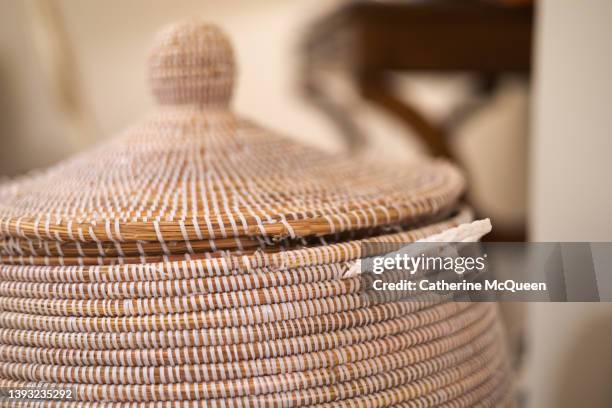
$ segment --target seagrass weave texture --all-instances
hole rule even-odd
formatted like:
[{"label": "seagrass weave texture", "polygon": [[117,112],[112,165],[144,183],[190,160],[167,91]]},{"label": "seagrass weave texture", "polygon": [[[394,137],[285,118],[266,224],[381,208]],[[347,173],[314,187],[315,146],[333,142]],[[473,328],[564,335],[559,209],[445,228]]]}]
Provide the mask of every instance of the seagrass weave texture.
[{"label": "seagrass weave texture", "polygon": [[512,387],[503,332],[496,304],[453,302],[441,295],[425,295],[406,301],[401,294],[370,294],[366,279],[351,271],[366,254],[365,243],[394,244],[449,237],[473,240],[482,236],[482,224],[473,224],[470,211],[458,203],[465,185],[462,175],[450,163],[428,160],[398,167],[366,155],[329,154],[292,142],[235,114],[230,108],[236,69],[230,41],[217,27],[191,21],[162,30],[151,51],[149,78],[159,108],[107,143],[42,172],[0,185],[0,387],[52,386],[72,389],[71,401],[0,401],[1,406],[130,407],[160,406],[261,407],[345,406],[358,407],[511,407]]},{"label": "seagrass weave texture", "polygon": [[232,92],[235,73],[235,66],[233,52],[229,40],[220,30],[205,27],[195,22],[184,24],[179,28],[173,26],[161,32],[156,39],[149,62],[150,70],[149,74],[153,92],[159,103],[172,105],[193,104],[210,107],[228,108]]},{"label": "seagrass weave texture", "polygon": [[210,249],[240,247],[242,242],[252,246],[254,239],[317,236],[426,219],[448,213],[463,190],[464,180],[455,168],[444,162],[426,162],[395,168],[364,157],[331,155],[278,136],[234,114],[228,107],[234,76],[233,54],[227,38],[217,29],[193,23],[168,28],[160,35],[150,57],[151,85],[162,107],[112,141],[36,175],[1,187],[0,232],[5,253],[61,255],[66,247],[81,256],[94,245],[105,242],[117,243],[116,251],[121,255],[123,244],[128,252],[143,254],[147,242],[162,245],[158,252],[171,253],[165,242],[209,241]]}]

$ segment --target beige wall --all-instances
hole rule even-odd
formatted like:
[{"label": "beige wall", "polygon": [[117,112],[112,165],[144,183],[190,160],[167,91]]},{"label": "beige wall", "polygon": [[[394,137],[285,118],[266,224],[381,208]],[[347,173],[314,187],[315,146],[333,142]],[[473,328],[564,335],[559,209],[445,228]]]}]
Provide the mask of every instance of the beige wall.
[{"label": "beige wall", "polygon": [[239,67],[239,79],[234,104],[235,109],[263,123],[308,142],[331,148],[338,145],[334,130],[321,115],[303,102],[296,87],[297,44],[304,26],[322,9],[321,5],[305,0],[284,1],[278,0],[220,2],[212,0],[136,0],[116,2],[101,1],[53,0],[65,30],[67,45],[73,55],[76,73],[72,78],[80,88],[79,93],[91,126],[84,129],[72,129],[62,110],[52,75],[56,45],[49,35],[38,28],[36,0],[15,1],[0,0],[0,91],[0,113],[0,174],[15,174],[33,167],[42,167],[111,135],[129,125],[153,105],[146,80],[146,61],[149,45],[155,32],[167,24],[189,18],[199,18],[220,24],[228,33],[235,45]]},{"label": "beige wall", "polygon": [[612,184],[610,176],[612,172],[610,156],[612,151],[612,3],[607,0],[590,0],[577,2],[572,0],[545,0],[541,4],[536,95],[532,164],[531,207],[533,237],[538,240],[599,240],[612,241]]},{"label": "beige wall", "polygon": [[[545,0],[540,3],[534,120],[531,161],[530,212],[532,238],[539,241],[612,241],[612,109],[612,2],[605,0]],[[569,407],[602,408],[612,406],[612,303],[597,304],[534,304],[531,308],[530,334],[531,344],[528,384],[531,390],[531,407]]]}]

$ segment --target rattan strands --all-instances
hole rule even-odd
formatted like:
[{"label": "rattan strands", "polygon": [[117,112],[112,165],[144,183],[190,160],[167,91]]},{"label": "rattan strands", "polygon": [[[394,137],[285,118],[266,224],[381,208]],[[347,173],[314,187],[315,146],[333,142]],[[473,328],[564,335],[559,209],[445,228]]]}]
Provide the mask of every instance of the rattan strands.
[{"label": "rattan strands", "polygon": [[[471,389],[478,389],[500,373],[504,358],[498,351],[503,348],[496,307],[486,303],[470,304],[447,302],[441,299],[417,302],[405,301],[371,304],[358,295],[347,311],[308,306],[299,313],[287,317],[272,311],[271,316],[280,316],[284,327],[296,327],[284,322],[303,321],[306,333],[311,330],[318,333],[290,338],[284,330],[277,343],[268,340],[275,335],[264,334],[265,341],[259,344],[238,340],[234,346],[221,337],[214,340],[193,340],[194,348],[190,349],[170,343],[151,344],[152,350],[142,349],[143,343],[121,351],[109,343],[106,354],[57,348],[57,344],[45,349],[7,345],[0,353],[0,376],[6,384],[27,384],[43,381],[77,390],[82,401],[148,401],[210,398],[207,403],[231,406],[299,406],[315,404],[363,401],[367,406],[384,400],[401,402],[406,395],[415,400],[444,402],[451,394],[469,400]],[[221,305],[222,313],[212,323],[205,318],[194,324],[204,312],[193,313],[194,319],[180,320],[186,315],[181,313],[161,324],[163,313],[154,310],[154,320],[131,324],[125,320],[110,322],[107,317],[99,318],[107,323],[95,325],[93,320],[36,315],[4,311],[0,317],[1,342],[12,334],[24,333],[11,338],[39,342],[49,338],[69,340],[70,333],[94,335],[139,330],[144,335],[182,329],[182,340],[186,330],[196,330],[211,326],[220,329],[234,328],[234,334],[226,334],[225,338],[234,338],[247,327],[275,324],[251,310],[253,319],[240,323],[230,316],[238,303]],[[353,312],[379,317],[380,323],[365,323],[355,318],[356,326],[335,331],[330,324],[314,325],[305,323],[324,316],[351,325],[342,314]],[[249,272],[213,268],[203,276],[234,278],[250,276]],[[323,276],[315,283],[348,282],[341,274],[344,269]],[[216,294],[241,293],[240,286],[217,287]],[[333,299],[329,305],[342,305],[337,294],[330,293],[321,299]],[[270,289],[297,286],[297,282],[278,283]],[[378,397],[374,399],[360,399],[368,389]],[[419,387],[429,390],[421,396]],[[306,277],[311,266],[303,267]],[[385,235],[376,240],[385,242]],[[316,302],[315,296],[306,302]],[[80,348],[87,343],[74,344]],[[354,254],[353,259],[364,254]]]},{"label": "rattan strands", "polygon": [[233,53],[222,35],[209,28],[186,26],[176,30],[155,46],[150,63],[151,80],[160,108],[113,140],[44,171],[0,186],[0,235],[3,251],[51,250],[59,242],[68,249],[71,243],[113,243],[118,254],[142,251],[134,245],[142,241],[159,243],[167,254],[166,242],[208,241],[219,248],[248,247],[262,238],[282,239],[324,235],[426,219],[451,209],[464,189],[464,178],[455,167],[442,161],[425,160],[399,166],[389,165],[368,154],[361,156],[328,153],[291,141],[234,114],[229,107],[234,75]]},{"label": "rattan strands", "polygon": [[[372,403],[368,401],[354,401],[349,405],[339,401],[322,405],[326,407],[341,407],[345,406],[369,408],[375,403],[379,406],[398,407],[412,407],[423,408],[427,407],[452,408],[507,408],[514,407],[512,400],[512,390],[505,380],[505,372],[501,370],[483,382],[472,388],[459,386],[449,387],[420,397],[397,403],[387,399],[380,399]],[[183,407],[188,408],[202,406],[201,402],[197,401],[166,401],[153,404],[145,402],[112,403],[106,402],[92,402],[86,406],[105,408],[140,408],[153,407],[168,408]],[[82,402],[19,401],[4,404],[11,407],[44,408],[70,408],[83,405]],[[11,382],[2,383],[14,387],[29,385],[38,385],[39,383]],[[216,406],[212,404],[208,406]]]},{"label": "rattan strands", "polygon": [[[255,356],[251,359],[216,363],[209,363],[205,360],[212,360],[205,355],[216,350],[203,350],[196,354],[183,356],[182,360],[189,360],[184,365],[179,361],[174,361],[170,353],[166,354],[166,359],[153,366],[128,366],[96,365],[92,366],[42,365],[33,362],[31,366],[38,366],[40,375],[58,376],[53,378],[41,378],[40,380],[68,382],[85,382],[119,384],[132,383],[136,384],[185,382],[190,378],[200,378],[206,381],[224,380],[257,376],[274,375],[328,367],[334,360],[333,353],[345,356],[347,362],[359,361],[365,358],[371,359],[384,354],[437,339],[445,333],[451,334],[458,329],[448,327],[451,322],[468,326],[470,335],[476,338],[479,330],[490,327],[493,314],[480,311],[472,311],[451,319],[449,323],[427,326],[412,333],[408,332],[391,335],[375,340],[359,343],[359,339],[355,340],[356,344],[328,350],[308,352],[308,345],[299,345],[303,350],[295,349],[300,352],[300,357],[308,361],[300,365],[296,354],[278,357],[265,357],[270,360],[262,364],[259,357]],[[15,368],[28,365],[28,363],[15,363]],[[477,317],[483,318],[482,322],[474,324]],[[253,372],[258,363],[263,366]],[[205,356],[199,361],[199,355]],[[306,338],[297,341],[310,340]],[[201,364],[194,363],[202,360]]]},{"label": "rattan strands", "polygon": [[[90,284],[47,284],[6,281],[0,282],[0,304],[4,310],[47,314],[85,316],[121,316],[171,312],[182,312],[208,310],[226,308],[233,304],[249,306],[291,301],[322,298],[329,295],[330,291],[339,296],[360,292],[359,279],[346,279],[339,281],[325,282],[324,278],[341,277],[348,267],[348,261],[340,264],[322,265],[294,270],[295,274],[284,271],[280,275],[278,272],[243,275],[230,275],[226,277],[170,280],[138,282],[129,282],[130,285]],[[122,285],[124,293],[127,288],[132,287],[129,296],[114,296],[105,288],[120,288]],[[388,236],[388,243],[402,237],[409,238],[406,234],[401,233]],[[333,249],[328,246],[319,248],[321,251]],[[8,267],[0,267],[0,271],[7,272]],[[53,299],[43,299],[49,297],[49,293],[53,293]],[[63,289],[63,294],[57,292],[58,287]],[[373,240],[362,240],[362,245]],[[35,291],[27,289],[39,288]],[[165,290],[160,294],[160,288]]]},{"label": "rattan strands", "polygon": [[11,238],[4,240],[0,240],[0,254],[16,256],[32,257],[62,257],[67,265],[71,263],[65,260],[73,258],[79,259],[88,258],[133,258],[142,257],[180,255],[196,255],[200,253],[213,253],[221,251],[237,251],[272,250],[280,248],[291,249],[300,245],[305,246],[314,246],[341,241],[356,240],[394,231],[403,231],[437,223],[448,218],[453,214],[439,213],[432,217],[416,222],[386,225],[382,227],[355,230],[325,236],[276,239],[272,240],[268,237],[219,238],[214,240],[194,241],[173,241],[161,243],[156,241],[118,242],[92,242],[92,243],[48,241],[32,239],[21,239]]},{"label": "rattan strands", "polygon": [[[83,256],[77,256],[64,253],[60,247],[56,244],[56,251],[49,250],[49,243],[45,242],[44,247],[48,249],[44,254],[35,255],[24,253],[20,248],[16,253],[8,248],[0,249],[0,261],[9,264],[63,266],[77,265],[81,266],[92,265],[120,265],[140,263],[144,264],[185,260],[217,258],[232,255],[238,255],[265,254],[288,251],[298,249],[330,245],[337,242],[345,242],[364,243],[358,238],[370,238],[381,234],[388,235],[393,231],[404,232],[407,228],[419,230],[421,226],[429,225],[435,227],[445,222],[450,226],[454,226],[462,220],[467,220],[470,212],[463,208],[458,214],[453,212],[443,217],[438,216],[427,223],[419,223],[408,227],[401,225],[391,225],[376,229],[349,231],[343,234],[335,234],[327,236],[293,239],[286,238],[273,241],[267,241],[258,240],[258,244],[247,248],[240,246],[225,249],[205,250],[199,251],[195,249],[201,244],[208,247],[215,246],[200,242],[172,242],[157,246],[164,249],[160,251],[146,252],[144,246],[147,242],[137,243],[138,253],[131,255],[123,253],[117,255],[111,251],[105,251],[100,243],[98,256],[89,256],[83,252]],[[180,252],[180,247],[188,247],[188,252]],[[404,235],[398,235],[396,239],[409,239]],[[427,229],[421,232],[427,233]]]},{"label": "rattan strands", "polygon": [[[160,345],[152,345],[147,349],[134,347],[133,349],[69,349],[54,348],[53,350],[36,347],[12,346],[7,345],[0,351],[0,356],[12,356],[12,361],[18,361],[50,364],[91,365],[110,365],[110,362],[119,362],[120,366],[160,365],[169,360],[182,364],[187,364],[192,361],[206,363],[211,362],[240,361],[252,358],[271,358],[294,354],[299,351],[312,352],[353,345],[363,341],[369,341],[411,330],[417,331],[421,326],[413,322],[424,314],[441,315],[438,319],[452,317],[456,310],[447,310],[439,311],[433,308],[409,317],[408,316],[391,320],[381,324],[374,324],[367,327],[360,327],[347,330],[329,331],[325,333],[306,336],[299,336],[262,342],[242,343],[203,347],[175,346],[169,350]],[[53,346],[45,345],[46,348]]]},{"label": "rattan strands", "polygon": [[[130,366],[149,365],[154,366],[163,365],[164,361],[182,362],[186,364],[190,361],[209,362],[228,362],[245,361],[252,358],[272,358],[289,356],[303,352],[317,352],[329,350],[339,347],[351,347],[362,342],[378,341],[386,336],[380,329],[389,328],[389,335],[398,335],[414,329],[413,338],[415,342],[422,342],[426,339],[430,339],[442,330],[448,334],[452,329],[440,321],[419,326],[412,325],[405,328],[397,328],[403,320],[399,319],[382,325],[351,330],[329,332],[322,335],[305,336],[278,340],[267,346],[262,343],[213,346],[197,349],[188,347],[184,348],[178,347],[164,351],[158,346],[146,351],[142,350],[111,350],[105,351],[91,350],[70,351],[66,354],[60,349],[38,352],[37,358],[50,358],[73,359],[83,362],[90,361],[93,365],[97,364],[108,365],[110,361],[128,361],[123,365]],[[446,316],[448,320],[458,323],[467,324],[474,318],[478,316],[482,317],[483,311],[476,311],[472,310],[459,312]],[[29,348],[8,346],[2,353],[17,349],[24,351],[35,351]],[[350,337],[353,333],[356,337]]]},{"label": "rattan strands", "polygon": [[[339,407],[343,406],[376,407],[386,407],[398,404],[419,407],[445,406],[460,407],[476,407],[480,406],[499,407],[511,407],[509,388],[505,378],[508,369],[502,365],[474,370],[473,366],[480,362],[475,361],[452,371],[448,370],[440,374],[415,380],[398,387],[385,389],[380,379],[366,380],[360,384],[355,384],[352,389],[347,390],[338,386],[314,390],[307,396],[296,396],[284,393],[278,397],[270,396],[266,398],[242,397],[227,399],[215,399],[207,401],[207,406],[245,407],[252,406],[268,406],[272,407],[293,406],[316,406]],[[203,405],[200,401],[182,400],[150,403],[144,402],[117,403],[109,402],[88,403],[87,406],[114,407],[172,406],[198,407]],[[15,403],[7,406],[81,406],[82,402],[76,401],[56,404],[50,403],[40,405]],[[14,381],[2,381],[0,386],[20,387],[36,385],[41,383]],[[381,378],[390,378],[387,383],[402,381],[401,374],[391,373]],[[355,394],[362,395],[372,389],[383,391],[364,396],[347,399],[341,398]],[[318,404],[321,400],[330,400],[334,402]],[[163,395],[163,391],[159,391],[156,399]],[[176,390],[174,392],[182,395],[184,392]],[[495,360],[484,363],[495,363]],[[462,379],[453,382],[458,377]]]},{"label": "rattan strands", "polygon": [[[355,155],[328,153],[291,141],[233,113],[229,108],[236,67],[229,40],[217,27],[190,21],[162,31],[153,48],[149,66],[151,85],[158,104],[156,110],[112,140],[43,171],[0,185],[0,388],[53,387],[72,391],[72,399],[64,401],[0,400],[2,407],[365,407],[511,407],[512,377],[498,308],[496,304],[456,302],[446,293],[379,292],[371,288],[372,276],[359,271],[362,259],[396,250],[399,245],[423,240],[468,242],[479,239],[491,224],[471,223],[473,214],[459,203],[466,181],[451,163],[427,159],[409,164],[384,163],[369,154]],[[389,271],[383,279],[401,279],[407,272]]]},{"label": "rattan strands", "polygon": [[[418,347],[412,350],[410,349],[406,350],[403,357],[399,361],[396,357],[400,357],[403,353],[389,355],[389,358],[386,359],[387,362],[395,361],[395,364],[403,364],[407,361],[417,360],[414,362],[417,362],[424,358],[427,358],[425,365],[432,366],[432,363],[435,367],[434,361],[448,361],[447,359],[453,356],[458,357],[462,352],[457,350],[463,350],[464,353],[468,349],[472,350],[471,353],[481,353],[478,351],[480,347],[488,347],[487,344],[491,345],[491,338],[495,339],[496,333],[495,329],[494,331],[489,330],[489,331],[482,335],[489,338],[488,339],[482,338],[473,338],[473,342],[468,343],[470,346],[456,348],[450,353],[442,353],[439,355],[444,356],[440,359],[430,358],[432,348],[421,348],[425,350],[429,349],[430,353],[421,354]],[[271,380],[266,377],[260,377],[255,378],[258,380],[262,380],[257,384],[265,384],[270,382]],[[360,371],[356,367],[360,366],[350,365],[346,368],[351,372]],[[375,363],[375,360],[371,359],[367,360],[363,360],[364,362],[361,366],[366,366],[370,363]],[[288,379],[293,378],[302,379],[305,377],[295,376],[287,376]],[[338,367],[335,370],[338,376],[343,371]],[[414,366],[417,372],[420,371],[418,363],[414,365]],[[275,381],[278,383],[283,383],[279,376],[279,380]],[[317,372],[316,371],[310,371],[306,374],[307,378],[309,373]],[[412,358],[407,357],[406,353],[413,356]],[[480,322],[480,327],[487,327]],[[494,352],[495,347],[493,347],[489,352]],[[117,378],[130,378],[128,377],[121,377],[118,374]],[[228,386],[228,383],[223,383],[223,387]],[[238,384],[246,384],[243,382],[238,382]],[[215,392],[220,392],[219,389]],[[404,363],[400,362],[404,360]],[[148,389],[153,389],[153,387]],[[464,335],[464,339],[466,338]],[[9,369],[11,368],[9,365]]]},{"label": "rattan strands", "polygon": [[306,247],[299,247],[293,250],[261,251],[246,254],[244,251],[215,253],[207,253],[172,261],[158,261],[151,263],[142,262],[130,263],[119,262],[106,265],[105,258],[98,258],[99,261],[91,265],[84,265],[79,262],[72,264],[62,257],[44,258],[44,262],[37,262],[29,257],[0,256],[0,277],[7,281],[48,282],[122,282],[126,281],[143,282],[224,275],[250,274],[257,273],[259,269],[285,270],[302,266],[329,265],[357,259],[363,256],[375,255],[361,253],[367,244],[402,243],[409,243],[471,221],[472,213],[467,208],[462,208],[448,219],[414,229],[384,234],[380,237],[372,236],[359,240],[333,241]]},{"label": "rattan strands", "polygon": [[10,328],[0,329],[1,341],[5,344],[58,348],[69,348],[98,350],[144,348],[175,348],[257,343],[264,343],[288,338],[306,336],[367,326],[372,326],[405,315],[411,322],[405,322],[407,330],[418,325],[414,321],[432,321],[431,318],[422,316],[422,310],[427,309],[426,313],[440,313],[441,309],[431,307],[442,302],[442,298],[438,297],[435,301],[421,301],[399,302],[375,305],[357,310],[290,320],[270,322],[255,326],[226,327],[218,328],[169,330],[159,331],[132,331],[128,332],[118,331],[88,332],[84,331],[60,332],[45,330],[35,331]]},{"label": "rattan strands", "polygon": [[[166,115],[150,119],[160,130],[147,135],[138,143],[140,129],[136,128],[119,141],[82,155],[19,184],[6,186],[0,212],[0,236],[51,241],[109,242],[213,240],[223,238],[263,236],[277,238],[322,235],[425,218],[448,209],[463,191],[463,179],[454,167],[442,162],[426,162],[393,170],[376,162],[331,156],[305,147],[296,148],[288,141],[262,130],[256,131],[244,129],[247,125],[238,119],[230,131],[222,127],[216,128],[207,122],[221,119],[208,112],[204,117],[199,110],[176,111],[174,122]],[[207,132],[202,137],[189,134],[183,139],[174,141],[173,134],[198,121]],[[214,139],[225,139],[230,145],[239,144],[239,150],[227,152],[226,146]],[[159,134],[166,129],[170,134]]]},{"label": "rattan strands", "polygon": [[[443,369],[427,377],[421,378],[416,373],[428,374],[426,365],[414,367],[414,370],[404,368],[373,375],[360,379],[343,382],[338,381],[333,385],[311,388],[302,388],[298,390],[247,396],[232,395],[226,399],[227,403],[240,404],[242,400],[246,406],[259,404],[269,406],[277,400],[288,400],[294,402],[288,406],[303,406],[305,402],[312,404],[331,402],[340,397],[347,399],[360,396],[361,390],[368,390],[374,392],[395,387],[399,385],[412,383],[410,388],[416,388],[413,397],[419,396],[417,391],[421,381],[430,381],[429,388],[434,389],[465,381],[470,374],[475,374],[486,377],[499,368],[501,358],[495,357],[494,346],[476,357],[444,369],[445,363],[433,361],[428,368],[430,372],[437,368]],[[119,395],[123,390],[123,399],[130,401],[138,400],[137,395],[143,395],[154,401],[172,399],[195,399],[198,395],[205,400],[209,400],[213,403],[226,398],[214,398],[214,393],[222,387],[213,390],[213,396],[209,393],[208,388],[212,384],[204,383],[195,387],[188,385],[168,385],[164,391],[160,391],[161,387],[132,387],[124,386],[113,392]],[[98,386],[99,394],[93,398],[97,400],[108,400],[113,398],[106,397],[113,394],[108,388]],[[445,365],[450,365],[454,363],[452,359]],[[283,379],[277,379],[276,383],[282,383]],[[73,386],[79,390],[85,387]],[[175,390],[183,387],[182,391]]]}]

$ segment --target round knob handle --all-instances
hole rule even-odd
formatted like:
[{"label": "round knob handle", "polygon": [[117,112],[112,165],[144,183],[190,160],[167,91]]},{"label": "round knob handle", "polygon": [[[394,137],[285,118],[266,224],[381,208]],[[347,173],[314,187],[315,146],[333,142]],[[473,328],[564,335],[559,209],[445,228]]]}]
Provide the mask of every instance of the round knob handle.
[{"label": "round knob handle", "polygon": [[216,26],[199,22],[192,21],[171,26],[159,33],[152,49],[149,62],[150,79],[153,92],[158,102],[167,105],[182,105],[187,104],[208,107],[227,107],[232,96],[235,71],[235,65],[232,47],[228,37]]}]

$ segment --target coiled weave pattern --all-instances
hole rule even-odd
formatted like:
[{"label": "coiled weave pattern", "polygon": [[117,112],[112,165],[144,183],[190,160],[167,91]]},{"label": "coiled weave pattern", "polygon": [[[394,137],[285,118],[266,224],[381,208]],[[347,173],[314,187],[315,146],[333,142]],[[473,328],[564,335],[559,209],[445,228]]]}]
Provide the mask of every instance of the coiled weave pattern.
[{"label": "coiled weave pattern", "polygon": [[[23,266],[3,266],[0,329],[0,387],[22,387],[46,384],[66,386],[74,392],[74,400],[62,404],[78,406],[79,401],[114,406],[163,401],[206,402],[214,406],[301,406],[324,405],[391,406],[408,402],[425,406],[472,406],[473,401],[505,401],[509,394],[508,369],[496,305],[485,303],[457,303],[434,297],[408,301],[378,300],[360,295],[360,277],[344,278],[346,272],[360,253],[347,251],[332,264],[318,264],[303,257],[300,265],[277,266],[271,259],[249,271],[220,268],[211,260],[194,267],[184,260],[164,267],[177,272],[176,276],[156,276],[157,280],[139,281],[136,269],[125,275],[117,272],[125,267],[39,267],[72,277],[72,282],[53,282],[57,275],[11,273]],[[423,236],[424,231],[414,230],[364,240],[407,242]],[[427,232],[445,231],[470,215],[464,212],[452,219],[425,227]],[[350,245],[350,241],[307,250],[322,250]],[[118,298],[111,303],[105,300],[105,293]],[[241,264],[228,258],[226,265]],[[285,254],[290,259],[301,259],[294,254]],[[98,299],[89,299],[88,293],[97,294]],[[28,404],[13,402],[14,407]]]},{"label": "coiled weave pattern", "polygon": [[465,185],[462,175],[449,163],[430,161],[396,168],[369,158],[327,154],[280,138],[229,111],[236,66],[229,40],[218,28],[193,21],[168,28],[159,37],[150,60],[150,80],[160,109],[110,142],[41,173],[0,186],[0,388],[58,387],[72,391],[71,400],[0,400],[0,406],[31,407],[301,407],[305,406],[396,407],[511,407],[512,387],[503,333],[496,304],[454,302],[433,293],[406,300],[399,294],[373,294],[362,276],[348,273],[366,254],[366,243],[409,243],[460,227],[470,232],[471,213],[457,203]]}]

